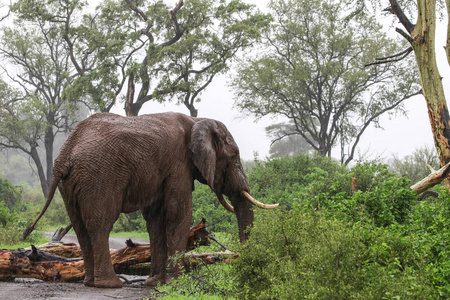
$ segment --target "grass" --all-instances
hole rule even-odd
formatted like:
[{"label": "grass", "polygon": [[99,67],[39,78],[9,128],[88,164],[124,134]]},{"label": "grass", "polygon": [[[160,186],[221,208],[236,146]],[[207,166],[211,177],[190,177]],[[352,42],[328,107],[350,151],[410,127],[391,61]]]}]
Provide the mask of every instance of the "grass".
[{"label": "grass", "polygon": [[31,246],[31,244],[36,245],[44,244],[48,242],[48,238],[39,238],[36,243],[24,242],[17,243],[13,245],[7,244],[0,244],[0,249],[7,249],[12,250],[20,248],[27,248]]},{"label": "grass", "polygon": [[110,235],[112,237],[117,237],[134,238],[138,238],[142,239],[149,240],[149,236],[147,232],[129,231],[131,232],[111,232]]}]

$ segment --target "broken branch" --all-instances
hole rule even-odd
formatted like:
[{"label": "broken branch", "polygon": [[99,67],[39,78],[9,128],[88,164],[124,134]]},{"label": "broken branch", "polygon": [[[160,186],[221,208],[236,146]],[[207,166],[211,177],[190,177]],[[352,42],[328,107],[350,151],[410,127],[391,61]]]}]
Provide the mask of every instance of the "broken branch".
[{"label": "broken branch", "polygon": [[413,185],[411,187],[412,190],[419,194],[438,184],[444,180],[446,178],[450,171],[450,163],[448,163],[440,169],[436,171],[433,170],[429,175],[420,181]]}]

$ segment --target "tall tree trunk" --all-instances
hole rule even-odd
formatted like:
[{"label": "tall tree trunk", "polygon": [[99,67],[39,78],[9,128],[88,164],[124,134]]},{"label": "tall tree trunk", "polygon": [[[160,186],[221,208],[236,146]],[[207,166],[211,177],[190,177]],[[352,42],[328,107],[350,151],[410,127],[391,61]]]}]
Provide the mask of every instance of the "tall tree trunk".
[{"label": "tall tree trunk", "polygon": [[430,122],[432,129],[434,140],[439,156],[441,167],[450,161],[450,133],[449,114],[442,83],[436,61],[435,49],[436,13],[436,0],[418,0],[418,17],[417,22],[411,33],[411,45],[415,53],[417,63],[424,96],[427,103]]},{"label": "tall tree trunk", "polygon": [[450,0],[446,0],[448,24],[447,31],[447,39],[445,48],[446,50],[448,64],[450,65]]},{"label": "tall tree trunk", "polygon": [[[46,160],[46,178],[47,188],[49,188],[53,175],[53,158],[54,136],[53,127],[49,126],[45,133],[44,144],[45,142]],[[52,124],[54,123],[50,123],[48,124]]]},{"label": "tall tree trunk", "polygon": [[40,159],[36,146],[31,146],[30,155],[36,165],[39,178],[41,185],[42,190],[45,197],[46,198],[47,198],[49,191],[49,189],[43,166]]}]

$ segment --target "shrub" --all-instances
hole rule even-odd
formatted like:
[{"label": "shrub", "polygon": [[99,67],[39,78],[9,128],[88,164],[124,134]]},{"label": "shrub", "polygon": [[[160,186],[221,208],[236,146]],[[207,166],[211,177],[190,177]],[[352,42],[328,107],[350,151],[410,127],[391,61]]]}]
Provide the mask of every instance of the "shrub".
[{"label": "shrub", "polygon": [[0,202],[4,203],[7,208],[13,208],[16,204],[22,200],[20,189],[18,186],[14,186],[8,179],[4,178],[0,178]]},{"label": "shrub", "polygon": [[409,179],[392,177],[383,182],[383,184],[377,183],[375,187],[373,187],[364,192],[358,192],[353,196],[354,204],[357,205],[356,209],[365,214],[373,221],[375,226],[388,226],[395,223],[404,223],[408,216],[412,205],[415,204],[415,195],[409,187]]},{"label": "shrub", "polygon": [[[350,169],[326,157],[306,155],[300,155],[295,157],[288,157],[270,160],[265,163],[259,162],[249,175],[249,179],[253,194],[264,202],[269,203],[279,202],[282,208],[288,210],[295,208],[305,211],[320,211],[330,216],[339,216],[347,220],[368,222],[377,226],[387,226],[396,222],[404,223],[414,201],[414,196],[409,187],[410,181],[406,178],[400,177],[389,169],[387,165],[372,163],[360,163]],[[352,195],[351,177],[356,177],[358,192]]]},{"label": "shrub", "polygon": [[236,297],[246,299],[367,299],[424,298],[432,292],[431,288],[425,284],[422,259],[410,251],[414,244],[402,233],[402,227],[385,229],[379,228],[375,230],[369,226],[359,226],[355,224],[325,217],[320,213],[306,213],[293,210],[286,212],[277,212],[263,213],[255,225],[248,243],[239,250],[241,256],[233,266],[232,275],[236,277],[235,292]]},{"label": "shrub", "polygon": [[415,239],[415,247],[410,250],[417,253],[425,259],[427,263],[427,267],[428,280],[435,288],[439,296],[446,299],[450,299],[450,194],[448,190],[443,189],[439,198],[435,200],[421,202],[414,207],[414,211],[408,226],[410,236]]},{"label": "shrub", "polygon": [[350,181],[346,182],[346,174],[348,173],[345,166],[338,165],[339,163],[328,158],[317,155],[312,155],[302,154],[297,156],[272,159],[265,162],[258,161],[248,176],[251,191],[253,195],[267,203],[278,203],[286,209],[290,209],[298,203],[309,199],[322,193],[345,192],[350,195],[351,191]]},{"label": "shrub", "polygon": [[229,212],[221,205],[216,196],[211,190],[209,186],[195,182],[195,189],[192,196],[193,198],[193,212],[192,225],[196,224],[204,218],[206,219],[206,227],[212,232],[228,232],[237,233],[237,221],[235,215]]}]

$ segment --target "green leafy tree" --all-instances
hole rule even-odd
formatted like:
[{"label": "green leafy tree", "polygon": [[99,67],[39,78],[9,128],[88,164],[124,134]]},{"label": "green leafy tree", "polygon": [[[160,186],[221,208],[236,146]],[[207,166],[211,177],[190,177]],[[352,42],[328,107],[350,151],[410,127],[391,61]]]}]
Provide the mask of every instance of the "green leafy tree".
[{"label": "green leafy tree", "polygon": [[[94,13],[89,13],[84,2],[73,0],[39,2],[35,0],[21,0],[13,7],[25,18],[47,23],[59,29],[70,55],[70,60],[77,72],[77,77],[71,87],[65,91],[66,96],[72,99],[88,99],[93,108],[103,111],[109,111],[119,100],[124,102],[126,115],[137,115],[144,104],[149,101],[175,101],[185,105],[193,116],[198,115],[194,103],[200,100],[200,95],[216,75],[225,73],[229,68],[229,64],[239,51],[251,46],[260,36],[260,30],[267,25],[268,17],[255,11],[255,6],[246,4],[239,0],[224,1],[198,0],[180,1],[173,7],[160,0],[136,1],[103,1],[96,9]],[[83,16],[77,20],[76,15]]]},{"label": "green leafy tree", "polygon": [[427,165],[432,167],[434,169],[439,169],[439,159],[437,155],[436,150],[425,146],[415,150],[411,155],[407,155],[403,158],[399,158],[394,156],[390,163],[391,169],[401,176],[405,176],[411,179],[411,183],[416,183],[430,174],[430,169]]},{"label": "green leafy tree", "polygon": [[269,151],[270,156],[273,157],[294,156],[303,153],[308,153],[313,150],[310,144],[301,136],[297,134],[292,134],[291,126],[282,123],[271,125],[265,128],[266,134],[272,141]]},{"label": "green leafy tree", "polygon": [[[56,134],[68,132],[73,124],[73,113],[77,106],[62,98],[63,89],[72,83],[71,73],[72,69],[68,62],[69,58],[63,42],[53,27],[43,23],[31,23],[22,19],[15,19],[12,26],[3,26],[0,38],[0,56],[2,60],[3,77],[0,81],[0,147],[19,150],[29,156],[35,165],[44,195],[47,195],[53,171],[54,143]],[[41,145],[45,149],[44,153],[37,151]]]},{"label": "green leafy tree", "polygon": [[314,150],[325,156],[330,156],[334,147],[340,147],[341,163],[347,164],[353,159],[357,144],[369,125],[380,126],[379,118],[382,114],[402,111],[402,102],[419,91],[414,69],[409,66],[388,64],[365,68],[365,64],[372,62],[375,58],[399,49],[398,42],[381,33],[381,26],[372,18],[362,14],[349,20],[342,13],[344,6],[336,1],[279,0],[270,2],[269,7],[274,19],[270,30],[264,33],[264,50],[256,56],[245,60],[240,66],[232,84],[235,89],[236,106],[258,118],[268,115],[285,117],[289,120],[289,130],[285,130],[285,135],[298,134],[306,140]]},{"label": "green leafy tree", "polygon": [[20,191],[18,187],[11,184],[11,183],[8,179],[0,178],[0,203],[3,203],[7,208],[11,209],[20,201],[21,201],[22,196]]}]

